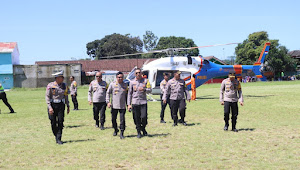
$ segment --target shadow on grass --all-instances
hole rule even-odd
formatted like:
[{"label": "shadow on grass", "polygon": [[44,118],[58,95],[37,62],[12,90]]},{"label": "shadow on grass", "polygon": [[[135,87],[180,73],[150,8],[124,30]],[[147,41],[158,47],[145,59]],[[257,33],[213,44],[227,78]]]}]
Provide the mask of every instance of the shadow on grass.
[{"label": "shadow on grass", "polygon": [[81,127],[86,125],[71,125],[73,126],[69,125],[65,127],[68,128],[76,128]]},{"label": "shadow on grass", "polygon": [[[142,136],[145,137],[157,137],[161,136],[165,137],[171,134],[169,133],[163,133],[161,134],[149,134],[146,136]],[[137,137],[137,135],[127,135],[129,136],[124,136],[130,138]]]},{"label": "shadow on grass", "polygon": [[94,141],[96,140],[94,139],[86,139],[84,140],[75,140],[63,141],[63,143],[68,143],[81,142]]},{"label": "shadow on grass", "polygon": [[241,128],[243,129],[238,129],[238,131],[254,131],[256,129],[254,128]]},{"label": "shadow on grass", "polygon": [[187,126],[190,126],[201,125],[201,123],[187,123]]},{"label": "shadow on grass", "polygon": [[200,100],[203,99],[220,99],[217,97],[210,97],[213,95],[208,95],[204,96],[196,97],[197,101],[199,98]]},{"label": "shadow on grass", "polygon": [[264,98],[272,96],[275,96],[273,95],[266,95],[262,96],[252,95],[245,95],[245,97],[254,98]]},{"label": "shadow on grass", "polygon": [[73,110],[73,109],[69,111],[75,111],[75,112],[83,110],[89,110],[87,109],[83,109]]}]

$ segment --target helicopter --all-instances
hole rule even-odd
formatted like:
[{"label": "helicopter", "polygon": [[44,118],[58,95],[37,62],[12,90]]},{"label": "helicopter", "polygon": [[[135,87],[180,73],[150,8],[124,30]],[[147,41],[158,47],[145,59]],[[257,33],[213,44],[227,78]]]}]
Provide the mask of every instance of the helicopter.
[{"label": "helicopter", "polygon": [[[160,83],[163,79],[163,73],[166,72],[173,73],[181,70],[180,78],[184,80],[187,86],[188,90],[191,90],[191,76],[195,75],[195,80],[196,88],[200,86],[212,78],[226,76],[230,73],[235,73],[238,78],[242,76],[242,73],[245,73],[253,71],[257,78],[261,79],[263,82],[266,78],[262,74],[264,63],[265,58],[269,51],[270,46],[270,42],[266,42],[264,47],[257,61],[252,65],[220,65],[209,61],[201,56],[174,56],[175,52],[179,52],[196,48],[201,48],[224,45],[237,44],[239,43],[234,43],[214,45],[197,47],[183,48],[173,48],[161,50],[151,51],[146,53],[166,53],[169,57],[160,58],[144,64],[141,68],[144,76],[148,78],[152,88],[152,95],[160,94]],[[129,81],[135,78],[135,73],[136,66],[128,75],[125,81]],[[125,56],[141,54],[146,54],[144,53],[136,53],[132,54],[112,56],[106,58]]]}]

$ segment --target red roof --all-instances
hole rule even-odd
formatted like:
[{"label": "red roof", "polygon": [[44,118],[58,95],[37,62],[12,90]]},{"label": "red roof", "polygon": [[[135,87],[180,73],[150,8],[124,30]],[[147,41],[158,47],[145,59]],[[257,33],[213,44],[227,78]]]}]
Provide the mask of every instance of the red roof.
[{"label": "red roof", "polygon": [[115,70],[123,72],[130,72],[135,66],[140,67],[142,67],[144,63],[148,60],[150,61],[148,62],[155,60],[155,58],[150,58],[152,59],[113,59],[93,60],[79,60],[59,61],[39,61],[35,62],[35,64],[40,65],[45,65],[64,64],[82,64],[82,71],[84,72],[88,72],[97,70],[101,71],[102,70]]},{"label": "red roof", "polygon": [[0,42],[0,52],[13,52],[14,48],[18,45],[17,44],[16,42]]}]

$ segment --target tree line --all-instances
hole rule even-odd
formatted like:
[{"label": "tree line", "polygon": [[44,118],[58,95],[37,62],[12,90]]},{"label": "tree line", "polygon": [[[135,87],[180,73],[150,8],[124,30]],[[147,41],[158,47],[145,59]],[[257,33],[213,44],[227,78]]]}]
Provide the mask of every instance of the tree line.
[{"label": "tree line", "polygon": [[[112,56],[128,54],[141,53],[143,52],[143,48],[148,51],[165,49],[170,48],[182,48],[195,47],[197,46],[192,39],[181,37],[172,36],[162,37],[158,38],[152,31],[146,31],[142,39],[138,36],[133,36],[129,34],[121,35],[123,34],[114,33],[110,35],[107,35],[103,38],[99,40],[95,40],[86,44],[87,54],[96,60],[100,60],[109,57],[107,56]],[[263,31],[259,32],[250,33],[247,39],[246,39],[235,48],[236,59],[234,60],[234,64],[248,65],[252,65],[258,58],[266,42],[271,42],[269,53],[266,58],[265,67],[263,68],[276,74],[280,72],[289,71],[295,71],[296,67],[296,63],[294,59],[288,55],[288,49],[284,46],[279,44],[279,40],[273,39],[269,39],[267,32]],[[121,57],[116,57],[112,59],[121,58],[157,58],[167,56],[164,54],[148,54],[144,55],[140,55]],[[194,49],[186,51],[182,52],[179,52],[178,55],[184,55],[199,56],[199,49]],[[231,57],[230,63],[233,64],[233,57]]]}]

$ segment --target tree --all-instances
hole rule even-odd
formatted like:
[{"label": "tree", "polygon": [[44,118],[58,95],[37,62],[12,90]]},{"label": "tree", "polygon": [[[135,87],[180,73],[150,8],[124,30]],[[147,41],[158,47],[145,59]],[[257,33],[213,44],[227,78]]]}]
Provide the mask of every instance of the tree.
[{"label": "tree", "polygon": [[[158,42],[156,47],[155,50],[158,50],[170,48],[182,48],[195,47],[196,45],[192,39],[187,39],[184,37],[180,37],[171,36],[167,37],[161,37]],[[199,51],[198,49],[194,49],[192,50],[188,50],[185,52],[179,52],[178,55],[183,55],[187,54],[192,56],[196,56],[199,55]]]},{"label": "tree", "polygon": [[151,32],[153,31],[146,31],[146,33],[147,34],[143,35],[143,40],[145,49],[148,51],[149,51],[153,50],[156,46],[158,37],[154,35],[155,34]]},{"label": "tree", "polygon": [[[87,43],[86,47],[87,49],[87,54],[95,58],[96,59],[100,59],[107,56],[111,56],[127,54],[131,54],[139,52],[142,52],[143,44],[139,37],[134,37],[130,36],[130,34],[123,35],[115,33],[110,35],[106,35],[105,37],[100,40],[95,40],[91,42]],[[119,57],[122,58],[124,57]]]},{"label": "tree", "polygon": [[295,70],[295,68],[293,62],[294,59],[288,56],[288,51],[286,47],[279,44],[279,40],[269,40],[267,32],[263,31],[259,32],[255,32],[249,35],[247,39],[237,46],[235,50],[236,58],[236,63],[246,65],[251,65],[255,63],[259,57],[262,50],[266,42],[270,42],[271,43],[269,52],[265,59],[266,63],[265,63],[267,67],[271,69],[275,74],[282,71],[291,71]]}]

